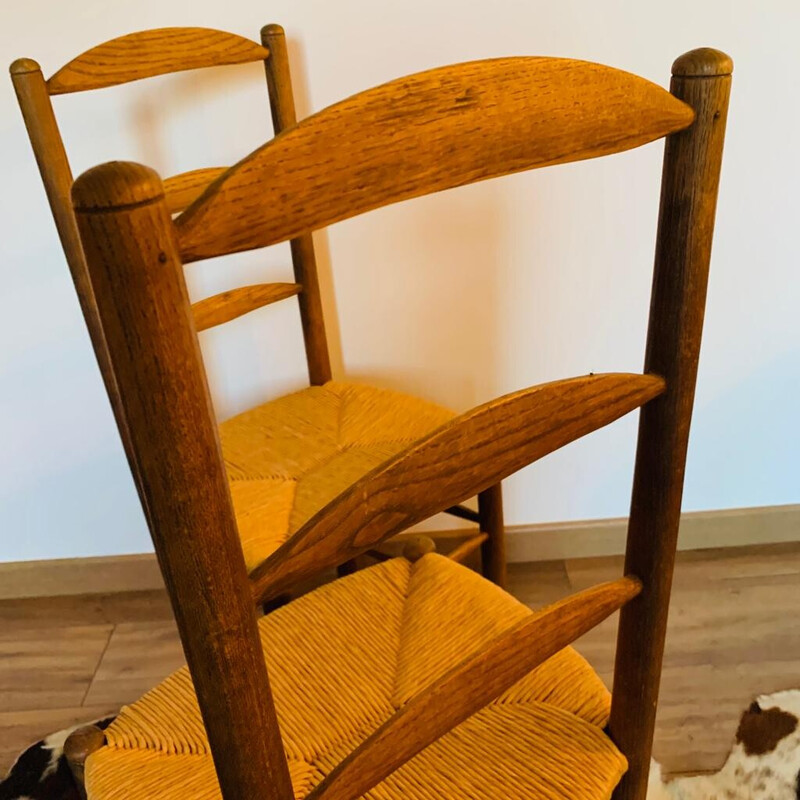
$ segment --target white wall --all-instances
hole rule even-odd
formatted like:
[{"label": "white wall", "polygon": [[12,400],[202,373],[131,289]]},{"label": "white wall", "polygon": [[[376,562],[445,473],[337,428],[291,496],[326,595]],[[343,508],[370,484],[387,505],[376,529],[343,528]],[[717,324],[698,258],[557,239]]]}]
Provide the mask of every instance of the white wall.
[{"label": "white wall", "polygon": [[[688,510],[788,503],[800,501],[799,439],[797,410],[800,285],[797,238],[800,174],[800,5],[794,0],[676,0],[665,2],[500,0],[474,4],[462,0],[342,1],[146,0],[110,3],[106,0],[29,0],[4,7],[0,38],[0,61],[34,56],[48,75],[77,52],[116,35],[149,27],[189,25],[213,26],[256,38],[262,23],[278,21],[287,29],[303,113],[389,78],[455,61],[512,54],[569,55],[609,63],[666,84],[672,58],[694,46],[712,45],[732,53],[736,66],[685,503]],[[460,409],[515,388],[572,374],[641,367],[656,215],[661,144],[616,157],[516,176],[404,204],[337,226],[318,236],[328,317],[341,374],[407,390]],[[0,366],[0,561],[138,552],[151,546],[9,83],[0,84],[2,300]],[[269,134],[263,75],[258,64],[159,79],[55,101],[76,172],[111,158],[140,160],[167,174],[194,167],[232,163]],[[631,417],[527,469],[506,483],[509,524],[623,515],[628,504],[635,420]],[[303,385],[304,371],[299,325],[292,302],[266,309],[201,337],[221,418],[266,397]],[[189,267],[190,288],[195,297],[254,278],[287,278],[288,253],[278,250]]]}]

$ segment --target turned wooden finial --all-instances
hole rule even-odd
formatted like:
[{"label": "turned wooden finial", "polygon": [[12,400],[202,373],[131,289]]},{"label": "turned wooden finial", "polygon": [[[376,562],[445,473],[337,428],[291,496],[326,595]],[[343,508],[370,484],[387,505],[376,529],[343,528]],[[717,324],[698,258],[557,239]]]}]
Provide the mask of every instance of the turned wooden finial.
[{"label": "turned wooden finial", "polygon": [[88,725],[76,729],[68,736],[64,744],[63,752],[82,798],[86,799],[86,795],[84,779],[86,761],[91,754],[102,748],[105,744],[105,733],[95,725]]},{"label": "turned wooden finial", "polygon": [[132,162],[115,161],[98,165],[88,170],[78,177],[72,188],[72,200],[77,212],[86,211],[88,212],[135,206],[154,201],[162,197],[164,193],[160,177],[151,168]]},{"label": "turned wooden finial", "polygon": [[277,36],[285,36],[284,28],[278,24],[273,23],[262,26],[261,30],[262,40],[266,38]]},{"label": "turned wooden finial", "polygon": [[35,60],[27,58],[21,58],[16,60],[9,66],[9,71],[12,76],[34,72],[41,71],[40,65]]},{"label": "turned wooden finial", "polygon": [[695,49],[683,54],[674,61],[672,68],[672,75],[678,77],[714,77],[733,74],[733,62],[730,56],[719,50],[707,47]]},{"label": "turned wooden finial", "polygon": [[434,540],[427,536],[419,535],[408,540],[405,544],[403,550],[403,557],[413,563],[420,559],[425,555],[436,551],[436,546]]}]

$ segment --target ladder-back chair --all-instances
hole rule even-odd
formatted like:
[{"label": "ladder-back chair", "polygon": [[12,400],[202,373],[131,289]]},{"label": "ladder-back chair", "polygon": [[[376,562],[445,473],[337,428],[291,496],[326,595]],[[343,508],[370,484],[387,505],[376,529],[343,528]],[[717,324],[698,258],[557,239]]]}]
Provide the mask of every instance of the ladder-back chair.
[{"label": "ladder-back chair", "polygon": [[[203,331],[290,296],[298,300],[311,387],[254,408],[222,423],[221,436],[248,569],[254,569],[329,500],[379,464],[455,415],[451,411],[414,397],[361,384],[333,381],[323,316],[314,245],[310,231],[290,239],[295,282],[241,286],[192,304],[195,329]],[[51,96],[97,89],[184,70],[263,61],[275,134],[295,124],[296,119],[284,30],[276,24],[262,28],[262,45],[234,34],[202,28],[171,28],[145,31],[117,38],[84,52],[45,80],[37,62],[23,58],[11,65],[11,75],[82,310],[127,454],[130,450],[129,435],[119,408],[119,397],[69,199],[72,174],[54,112]],[[459,549],[459,558],[481,546],[484,575],[502,585],[506,579],[501,487],[488,487],[478,497],[478,511],[460,505],[445,511],[480,524],[480,532]],[[211,166],[176,175],[165,180],[165,194],[170,212],[182,212],[225,168]],[[354,563],[340,564],[340,572],[352,571]]]},{"label": "ladder-back chair", "polygon": [[[90,800],[205,797],[242,798],[336,800],[447,797],[645,798],[700,341],[732,65],[727,55],[705,48],[684,55],[674,63],[671,92],[625,72],[576,60],[519,57],[460,64],[402,78],[342,101],[293,126],[222,174],[175,220],[156,172],[132,163],[108,163],[84,172],[72,189],[77,221],[156,551],[172,599],[188,665],[128,709],[97,740],[84,766]],[[653,288],[643,374],[594,374],[524,389],[459,415],[356,482],[310,520],[249,576],[246,570],[183,275],[184,263],[282,242],[389,203],[504,174],[620,152],[666,136]],[[434,553],[415,560],[396,558],[330,583],[257,621],[252,600],[263,601],[323,567],[353,557],[420,519],[482,491],[514,471],[641,406],[640,423],[624,576],[533,613],[482,577]],[[568,643],[621,607],[613,696]]]}]

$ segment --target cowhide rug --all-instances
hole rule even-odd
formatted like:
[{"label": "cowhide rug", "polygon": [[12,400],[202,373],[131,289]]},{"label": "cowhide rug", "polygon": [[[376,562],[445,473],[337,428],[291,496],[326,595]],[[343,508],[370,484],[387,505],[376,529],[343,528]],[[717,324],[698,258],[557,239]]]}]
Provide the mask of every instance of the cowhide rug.
[{"label": "cowhide rug", "polygon": [[[656,762],[652,764],[647,800],[800,800],[800,689],[759,696],[742,715],[736,734],[736,742],[723,768],[716,774],[682,778],[662,782],[660,766]],[[61,750],[70,729],[53,734],[29,748],[21,755],[0,787],[0,800],[80,800]],[[96,723],[104,729],[114,718],[109,718]]]},{"label": "cowhide rug", "polygon": [[662,783],[660,766],[654,763],[651,769],[647,800],[800,800],[800,690],[790,690],[767,695],[759,696],[742,715],[736,734],[734,746],[721,770],[715,774],[681,778]]},{"label": "cowhide rug", "polygon": [[[68,736],[77,726],[54,733],[25,750],[19,757],[0,786],[0,800],[81,800],[66,760],[63,756],[63,745]],[[98,721],[85,724],[95,724],[104,729],[113,721],[114,716]]]}]

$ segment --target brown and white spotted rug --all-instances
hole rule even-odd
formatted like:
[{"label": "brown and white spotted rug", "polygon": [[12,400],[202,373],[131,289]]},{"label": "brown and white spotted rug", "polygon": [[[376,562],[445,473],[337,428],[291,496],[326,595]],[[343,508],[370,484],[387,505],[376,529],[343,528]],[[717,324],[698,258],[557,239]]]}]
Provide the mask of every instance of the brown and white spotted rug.
[{"label": "brown and white spotted rug", "polygon": [[[674,779],[665,783],[661,779],[661,768],[654,761],[646,800],[800,800],[800,689],[760,696],[742,715],[736,734],[735,744],[723,768],[716,774]],[[0,800],[80,800],[62,753],[63,744],[69,731],[61,731],[46,738],[26,750],[19,758],[0,787]],[[110,724],[112,717],[97,723],[103,728]]]},{"label": "brown and white spotted rug", "polygon": [[790,690],[758,697],[742,715],[735,737],[735,744],[722,769],[715,774],[681,778],[662,783],[660,766],[654,762],[651,771],[647,800],[800,800],[800,690]]}]

